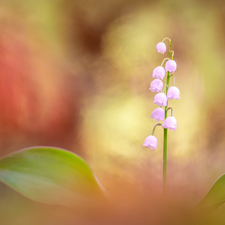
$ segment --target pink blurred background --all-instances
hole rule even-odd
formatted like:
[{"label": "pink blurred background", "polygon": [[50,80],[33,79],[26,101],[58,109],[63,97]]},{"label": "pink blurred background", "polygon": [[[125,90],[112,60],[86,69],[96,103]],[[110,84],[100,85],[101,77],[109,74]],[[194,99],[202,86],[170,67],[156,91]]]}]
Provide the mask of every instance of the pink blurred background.
[{"label": "pink blurred background", "polygon": [[[133,195],[133,202],[140,201],[139,194],[152,197],[156,194],[161,197],[162,175],[162,130],[158,127],[155,133],[159,141],[158,149],[154,151],[142,148],[143,141],[151,132],[155,122],[150,116],[155,107],[153,103],[154,94],[148,90],[153,69],[161,63],[164,57],[156,52],[155,45],[165,37],[172,38],[172,48],[175,52],[174,60],[177,62],[176,83],[181,92],[181,100],[171,102],[178,122],[177,132],[169,131],[168,156],[168,191],[171,199],[182,204],[195,205],[206,193],[215,180],[225,172],[225,91],[224,87],[225,53],[225,1],[216,0],[212,2],[198,1],[187,1],[107,0],[83,1],[41,0],[37,1],[19,0],[1,1],[0,14],[0,153],[1,157],[22,148],[37,145],[47,145],[65,148],[82,156],[89,164],[104,185],[119,204],[130,201]],[[44,206],[26,199],[0,183],[0,223],[4,225],[35,224],[73,224],[73,216],[66,214],[62,208]],[[214,224],[218,216],[221,222],[225,207],[221,206],[208,220],[209,224]]]}]

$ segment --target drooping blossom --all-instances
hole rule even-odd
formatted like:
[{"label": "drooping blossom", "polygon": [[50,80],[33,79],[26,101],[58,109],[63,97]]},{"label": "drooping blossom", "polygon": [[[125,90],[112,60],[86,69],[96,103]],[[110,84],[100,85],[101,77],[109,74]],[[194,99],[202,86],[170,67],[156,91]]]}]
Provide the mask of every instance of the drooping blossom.
[{"label": "drooping blossom", "polygon": [[163,125],[161,126],[164,128],[172,129],[172,130],[176,131],[177,126],[177,122],[175,117],[171,116],[170,116],[166,118]]},{"label": "drooping blossom", "polygon": [[165,94],[166,93],[159,93],[155,95],[153,103],[154,102],[156,104],[158,104],[160,106],[167,106],[167,98]]},{"label": "drooping blossom", "polygon": [[165,117],[165,110],[164,109],[159,107],[160,108],[156,108],[153,112],[152,111],[151,118],[153,118],[157,121],[163,120],[161,121],[163,121]]},{"label": "drooping blossom", "polygon": [[157,147],[157,142],[158,142],[156,137],[152,135],[148,136],[145,140],[143,144],[143,147],[150,148],[152,149],[150,150],[155,150]]},{"label": "drooping blossom", "polygon": [[166,46],[163,42],[159,42],[156,46],[157,52],[160,53],[164,54],[166,51]]},{"label": "drooping blossom", "polygon": [[167,97],[169,100],[174,99],[180,99],[180,92],[178,88],[174,86],[172,86],[168,89],[167,96]]},{"label": "drooping blossom", "polygon": [[156,91],[157,92],[161,92],[163,88],[163,83],[160,79],[156,79],[151,82],[149,90],[152,90],[150,91],[155,92]]},{"label": "drooping blossom", "polygon": [[156,67],[153,71],[152,76],[154,78],[155,78],[163,80],[165,76],[165,69],[161,66]]},{"label": "drooping blossom", "polygon": [[175,61],[173,60],[168,60],[165,65],[166,73],[168,71],[172,73],[174,73],[176,71],[177,65]]}]

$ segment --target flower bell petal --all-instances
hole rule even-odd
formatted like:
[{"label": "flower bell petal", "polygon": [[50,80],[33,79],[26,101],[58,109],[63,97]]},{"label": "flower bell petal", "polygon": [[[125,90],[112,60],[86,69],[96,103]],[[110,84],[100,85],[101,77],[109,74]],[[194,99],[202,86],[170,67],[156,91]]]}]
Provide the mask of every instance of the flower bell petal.
[{"label": "flower bell petal", "polygon": [[160,79],[156,79],[151,82],[149,90],[152,90],[150,91],[155,92],[156,91],[157,92],[161,92],[163,87],[163,83]]},{"label": "flower bell petal", "polygon": [[147,148],[151,148],[151,150],[155,150],[157,147],[157,142],[158,142],[156,137],[152,135],[151,135],[147,137],[144,142],[142,146]]},{"label": "flower bell petal", "polygon": [[153,71],[152,76],[154,78],[155,78],[163,80],[163,79],[165,76],[165,69],[161,66],[156,67]]},{"label": "flower bell petal", "polygon": [[165,94],[166,93],[159,93],[155,95],[153,103],[154,102],[156,104],[158,104],[160,106],[167,106],[167,98]]},{"label": "flower bell petal", "polygon": [[160,53],[164,54],[166,51],[166,46],[163,42],[159,42],[156,46],[156,49],[158,53]]},{"label": "flower bell petal", "polygon": [[164,109],[159,107],[160,108],[155,109],[153,112],[152,111],[151,118],[153,118],[157,121],[163,120],[161,121],[163,121],[165,117],[165,110]]},{"label": "flower bell petal", "polygon": [[172,73],[174,73],[176,71],[177,67],[177,65],[175,61],[173,60],[168,60],[165,65],[166,73],[168,71]]},{"label": "flower bell petal", "polygon": [[163,125],[161,126],[164,128],[172,129],[172,130],[176,131],[177,126],[177,122],[175,117],[171,116],[169,118],[168,116],[165,120]]},{"label": "flower bell petal", "polygon": [[180,91],[177,87],[173,86],[172,86],[168,89],[167,96],[167,97],[169,100],[174,99],[180,99]]}]

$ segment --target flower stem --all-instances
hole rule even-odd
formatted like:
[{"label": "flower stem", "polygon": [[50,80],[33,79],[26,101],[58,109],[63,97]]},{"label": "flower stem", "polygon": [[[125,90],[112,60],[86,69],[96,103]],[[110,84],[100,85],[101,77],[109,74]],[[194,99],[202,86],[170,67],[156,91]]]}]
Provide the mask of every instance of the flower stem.
[{"label": "flower stem", "polygon": [[163,66],[163,64],[165,61],[166,60],[170,60],[170,58],[166,58],[162,61],[161,66]]},{"label": "flower stem", "polygon": [[[164,135],[163,152],[163,192],[164,198],[166,198],[167,186],[167,129],[168,128],[164,129]],[[167,75],[167,79],[166,94],[167,94],[169,83],[169,71]],[[165,108],[165,120],[167,117],[167,105]]]},{"label": "flower stem", "polygon": [[[166,129],[168,128],[164,129],[164,134],[163,151],[163,193],[164,199],[166,199],[167,189],[167,133],[168,129]],[[167,74],[166,93],[165,92],[166,96],[168,91],[169,85],[170,75],[169,70]],[[169,58],[171,55],[171,41],[170,39],[169,48]],[[165,120],[167,117],[167,113],[168,103],[167,101],[167,106],[165,108]]]},{"label": "flower stem", "polygon": [[172,55],[171,57],[172,61],[174,56],[174,51],[172,50],[170,51]]},{"label": "flower stem", "polygon": [[162,124],[161,123],[157,123],[154,127],[152,133],[153,136],[155,131],[155,130],[157,126],[161,126]]},{"label": "flower stem", "polygon": [[162,40],[163,43],[166,39],[170,41],[171,44],[171,39],[167,37]]},{"label": "flower stem", "polygon": [[170,77],[174,76],[173,77],[173,86],[175,86],[175,78],[174,74],[171,74]]},{"label": "flower stem", "polygon": [[164,94],[165,91],[166,86],[167,88],[167,84],[165,84],[162,91]]},{"label": "flower stem", "polygon": [[168,108],[167,109],[167,113],[170,109],[171,111],[171,116],[173,116],[173,109],[174,108],[170,107]]}]

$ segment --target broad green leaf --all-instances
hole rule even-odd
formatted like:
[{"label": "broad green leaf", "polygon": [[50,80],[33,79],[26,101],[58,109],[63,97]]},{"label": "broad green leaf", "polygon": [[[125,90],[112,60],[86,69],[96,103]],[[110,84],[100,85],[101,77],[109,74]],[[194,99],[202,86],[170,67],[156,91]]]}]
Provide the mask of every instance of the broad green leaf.
[{"label": "broad green leaf", "polygon": [[224,174],[218,178],[213,185],[209,191],[206,195],[200,202],[196,207],[196,208],[202,215],[211,213],[213,211],[225,202],[225,174]]},{"label": "broad green leaf", "polygon": [[50,147],[32,147],[14,153],[0,159],[0,181],[1,181],[23,195],[33,200],[43,203],[70,206],[80,206],[99,201],[105,198],[105,191],[95,175],[85,161],[77,155],[62,149]]}]

